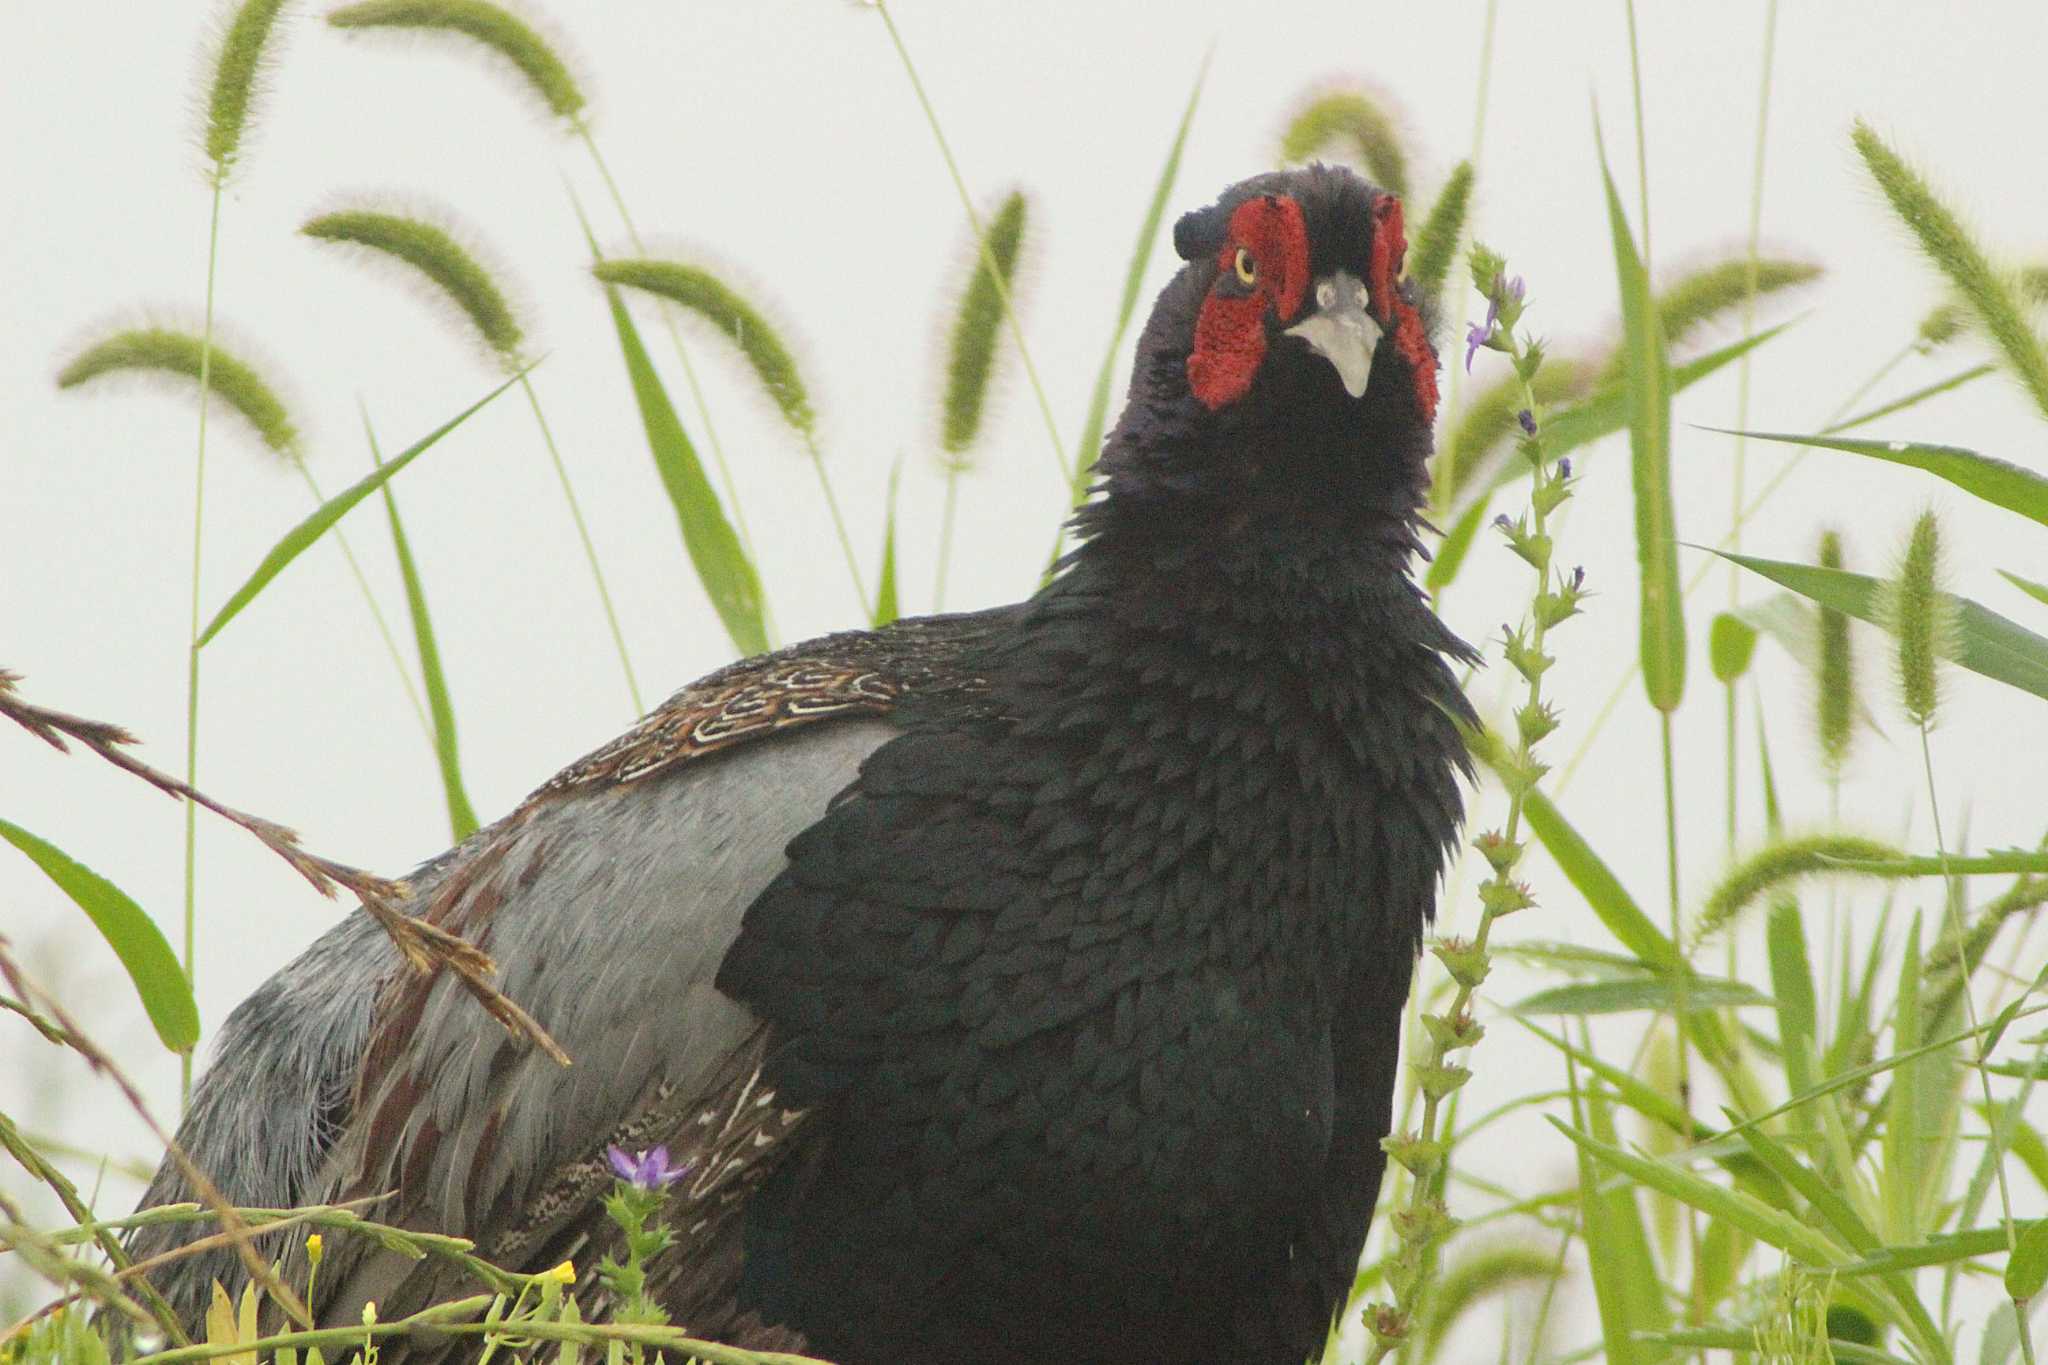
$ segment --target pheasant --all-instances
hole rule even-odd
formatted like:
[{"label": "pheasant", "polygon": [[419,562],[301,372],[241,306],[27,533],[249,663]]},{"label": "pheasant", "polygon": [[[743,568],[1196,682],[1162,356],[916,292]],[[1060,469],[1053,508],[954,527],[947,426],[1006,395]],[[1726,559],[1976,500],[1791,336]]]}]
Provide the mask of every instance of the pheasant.
[{"label": "pheasant", "polygon": [[[1407,286],[1401,203],[1345,170],[1314,166],[1245,180],[1176,224],[1180,270],[1159,296],[1138,345],[1127,405],[1101,451],[1095,497],[1074,516],[1077,544],[1042,590],[1019,604],[828,636],[713,672],[413,876],[411,912],[490,951],[501,983],[575,1058],[566,1069],[504,1033],[446,973],[410,973],[364,912],[345,919],[233,1011],[178,1139],[235,1203],[281,1206],[381,1195],[380,1220],[470,1238],[484,1258],[529,1272],[574,1260],[587,1315],[605,1310],[588,1270],[618,1242],[599,1204],[615,1178],[607,1152],[665,1148],[680,1176],[663,1208],[676,1240],[650,1264],[649,1288],[674,1321],[698,1336],[846,1362],[1266,1362],[1293,1365],[1318,1353],[1352,1282],[1382,1176],[1403,1005],[1460,813],[1467,707],[1450,665],[1472,658],[1413,586],[1439,362]],[[372,1301],[385,1321],[474,1289],[444,1260],[415,1261],[366,1237],[331,1233],[309,1307],[324,1324],[353,1324]],[[218,1249],[166,1264],[155,1280],[188,1321],[240,1267]],[[459,1358],[473,1337],[391,1338],[385,1363]],[[133,1248],[153,1255],[193,1234],[148,1227]],[[187,1197],[168,1162],[143,1203]]]}]

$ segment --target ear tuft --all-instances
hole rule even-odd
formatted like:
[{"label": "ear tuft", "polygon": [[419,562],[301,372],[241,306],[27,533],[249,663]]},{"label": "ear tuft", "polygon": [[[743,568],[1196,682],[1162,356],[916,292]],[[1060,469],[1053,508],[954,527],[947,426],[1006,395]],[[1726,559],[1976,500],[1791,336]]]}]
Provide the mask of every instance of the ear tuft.
[{"label": "ear tuft", "polygon": [[1228,220],[1219,204],[1185,213],[1176,223],[1173,235],[1175,252],[1185,261],[1194,261],[1211,257],[1223,246]]}]

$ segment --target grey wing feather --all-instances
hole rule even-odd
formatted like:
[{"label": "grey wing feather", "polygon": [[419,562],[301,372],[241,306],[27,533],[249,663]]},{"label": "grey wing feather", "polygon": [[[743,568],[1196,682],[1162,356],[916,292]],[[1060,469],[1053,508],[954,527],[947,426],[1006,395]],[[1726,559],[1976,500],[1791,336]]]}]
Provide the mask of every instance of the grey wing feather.
[{"label": "grey wing feather", "polygon": [[[576,1060],[568,1069],[512,1039],[449,978],[434,982],[414,1017],[393,1021],[404,1033],[402,1049],[365,1081],[352,1117],[309,1193],[319,1201],[397,1190],[382,1219],[473,1239],[486,1256],[515,1229],[521,1250],[547,1244],[549,1232],[589,1212],[587,1203],[564,1203],[535,1225],[531,1210],[563,1168],[586,1165],[651,1107],[672,1113],[705,1091],[762,1032],[758,1020],[711,984],[749,903],[786,865],[785,848],[854,778],[864,757],[897,732],[883,720],[846,720],[789,731],[697,760],[659,780],[598,789],[542,805],[499,841],[497,855],[463,892],[491,906],[483,944],[501,964],[500,987],[534,1016]],[[324,1322],[354,1322],[370,1298],[388,1315],[422,1306],[439,1290],[439,1269],[355,1238],[346,1259],[323,1266],[318,1312]]]}]

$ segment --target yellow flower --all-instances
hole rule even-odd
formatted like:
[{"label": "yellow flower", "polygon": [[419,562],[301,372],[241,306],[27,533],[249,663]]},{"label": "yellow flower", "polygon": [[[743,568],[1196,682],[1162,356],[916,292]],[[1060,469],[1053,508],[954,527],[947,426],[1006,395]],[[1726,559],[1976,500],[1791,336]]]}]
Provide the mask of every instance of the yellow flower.
[{"label": "yellow flower", "polygon": [[574,1285],[577,1277],[573,1261],[566,1259],[554,1267],[539,1274],[537,1278],[544,1281],[556,1283],[565,1286]]},{"label": "yellow flower", "polygon": [[322,1235],[316,1232],[308,1235],[305,1240],[305,1248],[311,1268],[318,1269],[322,1259],[324,1246]]}]

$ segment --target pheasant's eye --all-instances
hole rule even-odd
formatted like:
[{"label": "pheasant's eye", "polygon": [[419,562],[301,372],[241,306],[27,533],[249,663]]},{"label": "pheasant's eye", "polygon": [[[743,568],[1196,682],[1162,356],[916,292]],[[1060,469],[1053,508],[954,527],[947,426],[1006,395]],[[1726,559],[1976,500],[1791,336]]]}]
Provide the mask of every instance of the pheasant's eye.
[{"label": "pheasant's eye", "polygon": [[1237,279],[1246,286],[1252,286],[1256,280],[1256,265],[1248,249],[1240,246],[1236,251],[1233,264]]}]

